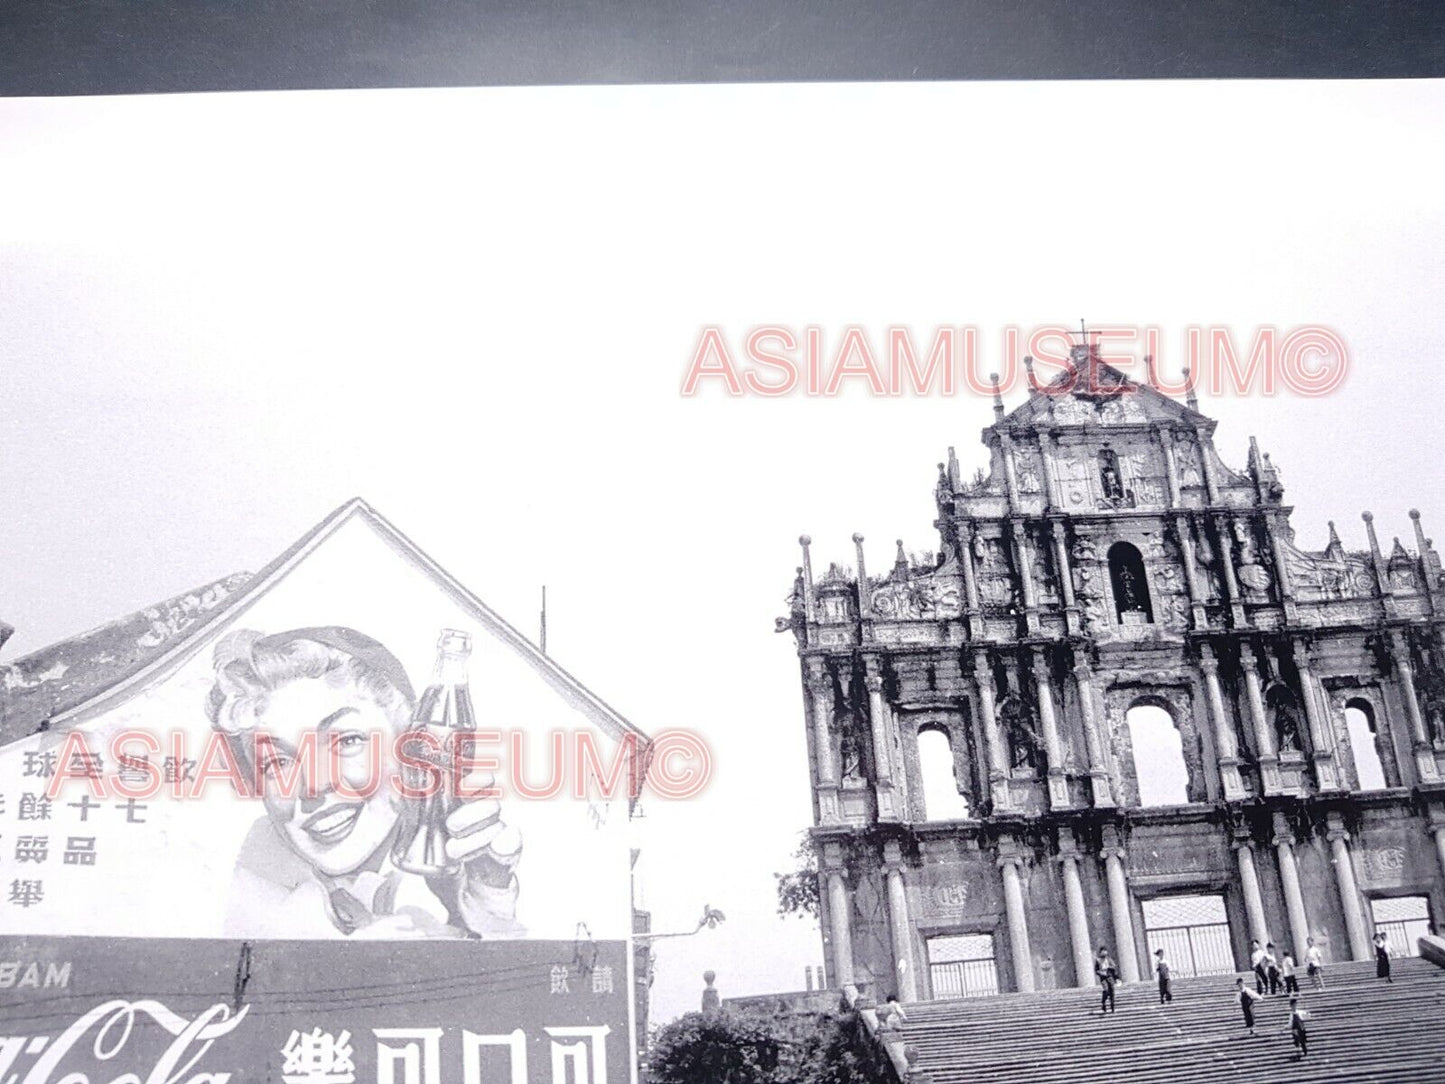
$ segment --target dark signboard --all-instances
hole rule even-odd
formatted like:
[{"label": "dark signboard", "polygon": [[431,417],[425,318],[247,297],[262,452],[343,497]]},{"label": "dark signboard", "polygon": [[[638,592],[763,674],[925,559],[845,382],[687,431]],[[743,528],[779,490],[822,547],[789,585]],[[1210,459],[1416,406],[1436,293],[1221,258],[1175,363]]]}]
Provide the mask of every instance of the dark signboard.
[{"label": "dark signboard", "polygon": [[582,1084],[626,1084],[631,1078],[629,988],[625,942],[431,940],[261,941],[0,936],[0,1084]]}]

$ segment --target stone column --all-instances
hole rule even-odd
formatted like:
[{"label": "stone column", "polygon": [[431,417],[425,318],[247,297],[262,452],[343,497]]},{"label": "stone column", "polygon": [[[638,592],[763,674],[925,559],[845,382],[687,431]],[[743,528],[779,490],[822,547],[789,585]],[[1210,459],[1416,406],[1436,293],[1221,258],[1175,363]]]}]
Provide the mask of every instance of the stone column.
[{"label": "stone column", "polygon": [[1039,452],[1043,478],[1045,509],[1056,510],[1061,507],[1053,458],[1054,435],[1049,431],[1044,431],[1039,434]]},{"label": "stone column", "polygon": [[1356,960],[1367,960],[1373,957],[1373,952],[1347,841],[1349,837],[1339,815],[1329,815],[1328,820],[1328,834],[1350,945],[1352,958]]},{"label": "stone column", "polygon": [[1215,750],[1225,801],[1238,800],[1245,797],[1238,765],[1238,750],[1232,723],[1225,710],[1218,674],[1218,664],[1211,647],[1207,644],[1200,644],[1200,667],[1204,676],[1209,714],[1212,721],[1215,740]]},{"label": "stone column", "polygon": [[1296,859],[1293,848],[1294,838],[1283,815],[1277,813],[1274,818],[1275,834],[1272,842],[1275,846],[1286,907],[1294,948],[1296,962],[1303,962],[1306,958],[1310,933],[1307,913],[1299,879]]},{"label": "stone column", "polygon": [[1036,646],[1031,649],[1032,665],[1039,711],[1041,735],[1044,744],[1048,764],[1047,776],[1050,807],[1054,809],[1070,808],[1071,804],[1063,762],[1062,746],[1058,731],[1047,654],[1044,648]]},{"label": "stone column", "polygon": [[998,863],[1002,874],[1007,922],[1013,959],[1016,988],[1019,992],[1033,992],[1035,988],[1032,954],[1020,879],[1020,867],[1023,861],[1022,856],[1015,854],[1005,854],[999,858]]},{"label": "stone column", "polygon": [[867,622],[871,615],[871,602],[870,583],[867,575],[863,545],[864,537],[861,533],[854,533],[851,538],[855,545],[857,577],[857,598],[860,621]]},{"label": "stone column", "polygon": [[964,582],[965,604],[965,623],[970,638],[981,638],[984,632],[977,578],[974,547],[977,536],[973,525],[967,521],[959,521],[957,525],[960,553],[960,563]]},{"label": "stone column", "polygon": [[1096,985],[1093,970],[1093,948],[1088,925],[1086,908],[1079,870],[1080,855],[1073,835],[1064,829],[1059,838],[1060,855],[1058,859],[1062,874],[1074,967],[1076,974],[1076,986],[1085,987]]},{"label": "stone column", "polygon": [[1443,875],[1445,875],[1445,820],[1436,819],[1432,824],[1431,831],[1436,845],[1437,855]]},{"label": "stone column", "polygon": [[1206,490],[1208,503],[1212,506],[1219,504],[1218,482],[1207,439],[1201,431],[1196,429],[1195,433]]},{"label": "stone column", "polygon": [[1175,530],[1183,566],[1185,584],[1190,599],[1192,626],[1196,631],[1207,628],[1207,617],[1204,605],[1204,596],[1199,584],[1195,550],[1189,518],[1179,513],[1174,520]]},{"label": "stone column", "polygon": [[1008,433],[1002,433],[1000,437],[1000,448],[1004,469],[1004,479],[1008,506],[1011,512],[1017,508],[1019,490],[1012,438]]},{"label": "stone column", "polygon": [[1112,796],[1112,787],[1095,712],[1095,695],[1092,670],[1086,658],[1078,657],[1074,667],[1074,674],[1079,698],[1088,759],[1092,802],[1095,807],[1110,808],[1116,805]]},{"label": "stone column", "polygon": [[1320,707],[1318,690],[1307,650],[1300,642],[1292,642],[1293,655],[1300,680],[1302,697],[1312,748],[1312,759],[1315,769],[1318,786],[1323,791],[1340,789],[1340,782],[1332,751],[1334,743]]},{"label": "stone column", "polygon": [[1249,644],[1241,644],[1241,663],[1246,694],[1246,699],[1257,748],[1264,793],[1268,795],[1281,793],[1283,786],[1278,764],[1278,757],[1264,705],[1262,690],[1254,650]]},{"label": "stone column", "polygon": [[1181,490],[1174,449],[1172,430],[1161,426],[1156,428],[1156,435],[1160,443],[1166,470],[1169,508],[1177,508],[1181,502]]},{"label": "stone column", "polygon": [[811,538],[806,534],[800,536],[799,543],[802,550],[804,606],[806,623],[813,624],[816,620],[816,616],[810,550]]},{"label": "stone column", "polygon": [[[1236,853],[1250,937],[1261,945],[1269,943],[1268,927],[1254,857],[1252,842],[1246,838],[1235,840],[1234,846]],[[1303,962],[1303,956],[1298,959]]]},{"label": "stone column", "polygon": [[836,823],[839,818],[838,791],[838,768],[833,755],[831,729],[833,690],[831,674],[819,659],[811,659],[808,665],[808,685],[812,711],[820,823]]},{"label": "stone column", "polygon": [[[911,926],[908,915],[901,848],[899,842],[885,842],[883,853],[898,995],[904,1003],[917,1000],[917,982],[913,963]],[[888,991],[880,991],[881,996],[886,996]]]},{"label": "stone column", "polygon": [[837,989],[853,984],[854,978],[850,923],[850,904],[841,866],[841,849],[825,847],[824,866],[821,875],[824,879],[829,911],[829,927],[831,936],[833,961],[832,973]]},{"label": "stone column", "polygon": [[988,761],[987,765],[994,813],[1009,811],[1013,807],[1007,781],[1007,772],[1003,747],[997,722],[992,674],[986,650],[977,650],[974,656],[974,679],[979,710],[979,723],[982,730]]},{"label": "stone column", "polygon": [[1139,982],[1140,976],[1130,914],[1130,899],[1123,862],[1125,854],[1118,836],[1117,828],[1106,826],[1103,830],[1103,844],[1102,853],[1105,863],[1112,926],[1115,942],[1115,955],[1122,979],[1127,982]]},{"label": "stone column", "polygon": [[1037,594],[1033,578],[1033,567],[1026,530],[1023,521],[1019,519],[1010,519],[1009,526],[1024,607],[1026,627],[1030,635],[1038,631],[1038,613]]},{"label": "stone column", "polygon": [[1373,522],[1373,515],[1369,512],[1363,512],[1362,517],[1365,524],[1379,593],[1387,617],[1397,616],[1397,605],[1389,579],[1387,566],[1380,548]]},{"label": "stone column", "polygon": [[880,671],[880,662],[876,657],[868,656],[865,660],[865,680],[868,696],[876,778],[876,794],[879,820],[896,820],[900,813],[892,776],[892,743],[890,735],[888,710],[882,695],[883,682]]},{"label": "stone column", "polygon": [[1438,780],[1439,776],[1427,728],[1419,703],[1408,641],[1400,631],[1394,631],[1390,637],[1391,655],[1396,671],[1397,681],[1411,726],[1413,751],[1418,778],[1422,782],[1432,782]]},{"label": "stone column", "polygon": [[1233,542],[1230,529],[1231,519],[1228,515],[1220,513],[1214,517],[1214,521],[1221,572],[1221,580],[1225,595],[1225,599],[1229,606],[1232,624],[1236,627],[1244,626],[1247,622],[1243,607],[1242,592],[1236,577],[1233,561]]}]

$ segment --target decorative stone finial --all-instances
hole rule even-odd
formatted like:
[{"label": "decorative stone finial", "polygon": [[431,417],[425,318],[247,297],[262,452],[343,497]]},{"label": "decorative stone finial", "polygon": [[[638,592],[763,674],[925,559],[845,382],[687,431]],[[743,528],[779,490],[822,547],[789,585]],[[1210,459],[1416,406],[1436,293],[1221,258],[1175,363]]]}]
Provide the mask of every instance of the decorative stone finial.
[{"label": "decorative stone finial", "polygon": [[810,545],[812,541],[811,536],[804,534],[799,537],[799,544],[806,547]]},{"label": "decorative stone finial", "polygon": [[1362,520],[1367,523],[1372,523],[1374,518],[1372,512],[1366,511],[1362,513]]},{"label": "decorative stone finial", "polygon": [[852,536],[852,541],[856,544],[861,544],[864,540],[864,536],[860,533],[855,532]]}]

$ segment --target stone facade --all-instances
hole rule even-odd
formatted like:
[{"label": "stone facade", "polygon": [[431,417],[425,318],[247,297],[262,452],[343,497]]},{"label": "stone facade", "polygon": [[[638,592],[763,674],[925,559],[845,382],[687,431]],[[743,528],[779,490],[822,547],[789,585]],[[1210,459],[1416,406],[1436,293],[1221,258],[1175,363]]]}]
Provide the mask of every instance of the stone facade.
[{"label": "stone facade", "polygon": [[[1363,516],[1368,549],[1347,552],[1332,525],[1326,549],[1308,552],[1296,543],[1278,471],[1252,441],[1245,471],[1230,469],[1214,451],[1214,421],[1105,365],[1089,345],[1072,349],[1073,368],[1008,415],[995,394],[995,422],[983,432],[990,466],[966,481],[951,448],[935,487],[941,550],[920,559],[903,551],[882,577],[867,573],[862,537],[855,536],[856,570],[833,565],[815,577],[807,536],[786,619],[801,658],[826,957],[831,984],[866,983],[909,999],[942,996],[929,965],[935,938],[982,934],[991,939],[997,988],[1022,990],[1092,983],[1091,951],[1107,943],[1127,980],[1148,975],[1151,901],[1212,896],[1228,924],[1214,928],[1230,968],[1247,966],[1251,938],[1303,953],[1311,936],[1329,959],[1368,958],[1376,899],[1421,896],[1432,917],[1445,907],[1445,604],[1440,561],[1412,511],[1415,549],[1380,546],[1370,514]],[[1179,802],[1143,808],[1128,716],[1143,705],[1162,709],[1172,722],[1188,783]],[[965,818],[932,820],[925,804],[920,734],[944,734]],[[1361,789],[1361,764],[1376,760],[1384,783]],[[1355,746],[1373,733],[1374,757]],[[1370,729],[1347,726],[1346,709]]]}]

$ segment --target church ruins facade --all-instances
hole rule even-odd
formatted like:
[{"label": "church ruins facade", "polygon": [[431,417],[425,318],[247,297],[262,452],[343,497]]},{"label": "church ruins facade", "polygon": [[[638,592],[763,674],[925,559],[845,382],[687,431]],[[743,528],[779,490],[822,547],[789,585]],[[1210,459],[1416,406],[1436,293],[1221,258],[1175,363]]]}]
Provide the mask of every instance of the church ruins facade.
[{"label": "church ruins facade", "polygon": [[1252,939],[1303,960],[1311,938],[1329,960],[1368,959],[1376,930],[1406,952],[1445,909],[1445,599],[1439,558],[1412,511],[1415,548],[1380,546],[1370,514],[1363,515],[1368,549],[1346,551],[1332,525],[1326,548],[1310,552],[1296,542],[1278,471],[1252,440],[1245,471],[1230,469],[1214,450],[1215,421],[1104,364],[1093,346],[1077,345],[1068,372],[1008,414],[995,393],[995,421],[983,432],[990,467],[966,481],[951,448],[936,485],[940,551],[918,560],[903,552],[883,575],[869,575],[858,535],[854,571],[834,565],[816,576],[806,535],[785,629],[795,634],[803,681],[825,954],[831,985],[860,984],[910,1000],[1092,984],[1092,952],[1107,944],[1126,981],[1145,976],[1157,947],[1182,974],[1246,970]]}]

